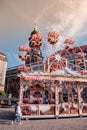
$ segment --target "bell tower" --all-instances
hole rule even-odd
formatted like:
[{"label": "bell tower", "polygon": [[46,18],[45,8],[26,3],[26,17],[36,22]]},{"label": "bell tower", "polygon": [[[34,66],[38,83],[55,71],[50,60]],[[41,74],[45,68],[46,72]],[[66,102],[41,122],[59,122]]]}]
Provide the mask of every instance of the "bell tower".
[{"label": "bell tower", "polygon": [[30,67],[34,65],[38,65],[43,63],[43,59],[41,50],[40,49],[41,43],[42,45],[41,41],[40,41],[37,39],[39,35],[40,37],[40,35],[37,30],[37,26],[35,23],[34,29],[31,33],[30,37],[29,38],[29,47],[31,47],[31,51],[26,53],[30,55],[30,59],[28,59],[25,63],[26,65]]}]

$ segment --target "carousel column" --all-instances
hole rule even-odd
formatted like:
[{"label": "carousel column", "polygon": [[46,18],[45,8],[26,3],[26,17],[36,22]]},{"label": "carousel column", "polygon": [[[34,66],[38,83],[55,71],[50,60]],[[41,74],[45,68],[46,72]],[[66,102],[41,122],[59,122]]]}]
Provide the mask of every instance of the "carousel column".
[{"label": "carousel column", "polygon": [[58,118],[59,112],[59,106],[58,108],[59,101],[59,97],[57,85],[55,85],[55,110],[56,120]]},{"label": "carousel column", "polygon": [[19,98],[19,102],[22,103],[23,97],[23,81],[20,77],[20,85]]},{"label": "carousel column", "polygon": [[70,94],[71,92],[70,83],[68,83],[68,113],[70,114],[71,113],[70,108],[71,104],[70,103]]},{"label": "carousel column", "polygon": [[81,95],[82,89],[80,88],[80,84],[77,84],[77,88],[78,92],[77,90],[78,94],[78,103],[79,111],[79,115],[82,116],[82,108],[81,99]]},{"label": "carousel column", "polygon": [[44,62],[44,73],[46,69],[46,64]]},{"label": "carousel column", "polygon": [[48,57],[48,74],[50,71],[50,61]]}]

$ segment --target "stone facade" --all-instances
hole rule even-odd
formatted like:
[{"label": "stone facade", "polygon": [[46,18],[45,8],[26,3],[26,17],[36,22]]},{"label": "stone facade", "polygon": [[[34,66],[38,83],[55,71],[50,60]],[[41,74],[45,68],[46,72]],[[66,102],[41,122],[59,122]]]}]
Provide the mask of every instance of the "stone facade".
[{"label": "stone facade", "polygon": [[5,83],[5,79],[7,66],[7,59],[5,55],[5,53],[4,55],[1,51],[0,54],[0,90],[4,90]]}]

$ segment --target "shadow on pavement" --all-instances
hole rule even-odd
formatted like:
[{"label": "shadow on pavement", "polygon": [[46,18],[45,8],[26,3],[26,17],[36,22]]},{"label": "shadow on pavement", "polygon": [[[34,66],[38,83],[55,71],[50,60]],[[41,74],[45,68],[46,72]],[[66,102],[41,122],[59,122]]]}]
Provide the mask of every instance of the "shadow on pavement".
[{"label": "shadow on pavement", "polygon": [[6,124],[7,125],[11,125],[11,121],[7,120],[0,120],[0,124],[5,125]]},{"label": "shadow on pavement", "polygon": [[5,109],[7,110],[3,109],[5,110],[1,109],[0,109],[0,122],[4,122],[4,120],[12,120],[14,117],[14,111],[10,110]]}]

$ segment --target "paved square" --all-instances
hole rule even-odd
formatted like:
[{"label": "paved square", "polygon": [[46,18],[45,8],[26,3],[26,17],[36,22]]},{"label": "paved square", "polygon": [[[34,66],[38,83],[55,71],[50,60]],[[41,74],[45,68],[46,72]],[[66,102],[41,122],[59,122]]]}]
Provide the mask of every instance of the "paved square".
[{"label": "paved square", "polygon": [[22,120],[22,125],[19,125],[15,124],[11,125],[11,123],[14,113],[14,109],[12,108],[8,109],[10,108],[0,108],[0,130],[87,130],[87,117],[77,118],[70,118],[54,119],[44,119],[28,120]]}]

